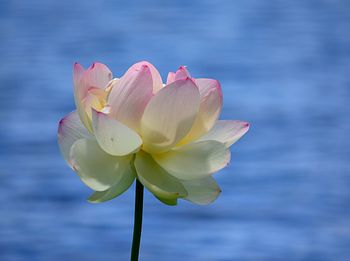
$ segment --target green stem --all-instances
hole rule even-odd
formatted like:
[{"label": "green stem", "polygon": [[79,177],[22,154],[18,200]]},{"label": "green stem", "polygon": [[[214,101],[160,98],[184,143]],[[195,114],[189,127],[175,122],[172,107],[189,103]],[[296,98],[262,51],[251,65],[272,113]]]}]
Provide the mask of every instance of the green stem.
[{"label": "green stem", "polygon": [[131,253],[131,261],[138,261],[139,255],[140,241],[141,237],[143,208],[143,192],[144,188],[142,184],[137,180],[136,179],[135,199],[135,203],[134,222],[134,226],[133,239]]}]

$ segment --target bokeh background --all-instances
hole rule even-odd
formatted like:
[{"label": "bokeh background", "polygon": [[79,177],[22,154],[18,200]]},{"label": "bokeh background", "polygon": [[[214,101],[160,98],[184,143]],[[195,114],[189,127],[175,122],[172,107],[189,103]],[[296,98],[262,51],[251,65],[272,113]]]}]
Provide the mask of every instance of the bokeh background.
[{"label": "bokeh background", "polygon": [[258,260],[350,260],[350,117],[350,1],[344,0],[262,1],[258,0],[218,1],[99,1],[1,0],[0,5],[0,240],[0,261],[39,260],[128,260],[132,233],[134,188],[115,200],[101,205],[88,204],[85,199],[92,193],[67,166],[61,157],[56,141],[57,124],[60,118],[74,109],[72,90],[72,65],[76,60],[88,67],[94,60],[106,63],[119,78],[134,61],[147,60],[159,67],[164,78],[169,70],[176,70],[179,65],[187,65],[193,76],[215,78],[221,80],[224,96],[223,118],[247,120],[252,123],[250,132],[233,147],[231,165],[216,176],[224,192],[213,205],[202,207],[183,201],[176,207],[168,207],[160,203],[146,191],[141,261],[201,260],[206,261]]}]

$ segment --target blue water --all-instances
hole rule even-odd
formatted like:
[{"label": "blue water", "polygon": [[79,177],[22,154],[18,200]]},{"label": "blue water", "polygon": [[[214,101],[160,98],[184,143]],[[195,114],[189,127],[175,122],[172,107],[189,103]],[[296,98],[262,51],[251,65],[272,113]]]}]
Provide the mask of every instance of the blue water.
[{"label": "blue water", "polygon": [[71,79],[73,62],[78,61],[87,66],[94,61],[105,62],[118,77],[134,62],[145,59],[159,67],[163,76],[180,65],[187,65],[194,76],[215,78],[221,80],[224,96],[224,105],[222,118],[248,120],[252,126],[250,132],[233,147],[231,165],[216,175],[223,190],[221,197],[211,206],[196,206],[183,201],[176,207],[168,207],[158,202],[150,193],[146,192],[141,257],[142,261],[169,261],[186,260],[197,261],[269,260],[350,260],[350,116],[350,2],[345,0],[263,1],[258,0],[220,1],[134,1],[129,3],[117,1],[45,1],[2,0],[0,4],[0,255],[0,261],[43,260],[128,260],[131,238],[134,197],[132,189],[117,199],[104,204],[94,205],[85,202],[90,192],[67,166],[59,153],[56,141],[57,121],[74,108]]}]

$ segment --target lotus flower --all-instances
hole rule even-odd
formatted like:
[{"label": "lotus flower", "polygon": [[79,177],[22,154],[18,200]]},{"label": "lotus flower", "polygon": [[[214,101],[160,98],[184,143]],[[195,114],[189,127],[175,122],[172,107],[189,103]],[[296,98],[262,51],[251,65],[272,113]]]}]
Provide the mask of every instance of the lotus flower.
[{"label": "lotus flower", "polygon": [[191,77],[186,67],[181,67],[175,72],[169,72],[165,85],[156,67],[147,62],[139,62],[130,67],[121,78],[113,78],[112,73],[105,64],[95,63],[87,69],[76,63],[73,74],[75,103],[77,110],[67,115],[59,122],[58,139],[60,149],[69,166],[75,171],[86,185],[95,191],[88,200],[95,203],[113,199],[128,189],[136,178],[163,203],[176,206],[178,199],[184,199],[197,204],[209,204],[217,198],[221,190],[212,175],[227,165],[230,160],[230,152],[229,147],[248,131],[249,125],[246,121],[218,120],[222,106],[222,92],[218,80]]}]

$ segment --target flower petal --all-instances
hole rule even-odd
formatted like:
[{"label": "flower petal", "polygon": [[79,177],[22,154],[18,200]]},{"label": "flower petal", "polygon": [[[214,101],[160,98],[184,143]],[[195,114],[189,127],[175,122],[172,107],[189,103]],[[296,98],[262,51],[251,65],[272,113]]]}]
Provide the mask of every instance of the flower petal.
[{"label": "flower petal", "polygon": [[92,132],[91,119],[87,114],[90,108],[88,108],[86,102],[84,104],[84,100],[88,94],[89,89],[94,88],[104,89],[112,78],[112,73],[106,65],[99,63],[94,63],[86,70],[79,64],[75,62],[73,70],[74,94],[76,107],[82,122],[89,131]]},{"label": "flower petal", "polygon": [[179,180],[170,175],[156,163],[150,155],[142,151],[141,151],[136,154],[135,162],[134,160],[135,167],[139,181],[150,191],[157,197],[165,200],[170,199],[176,199],[180,197],[184,197],[188,194]]},{"label": "flower petal", "polygon": [[98,143],[104,151],[112,155],[119,156],[123,156],[135,152],[139,149],[142,144],[142,141],[139,135],[131,129],[118,121],[103,113],[93,110],[93,126],[94,134],[96,138]]},{"label": "flower petal", "polygon": [[93,109],[99,111],[103,110],[104,106],[105,108],[106,102],[107,92],[106,92],[102,89],[101,89],[94,87],[90,87],[85,97],[82,101],[83,106],[85,110],[85,115],[83,115],[88,117],[87,122],[88,125],[92,127],[92,111]]},{"label": "flower petal", "polygon": [[115,78],[111,80],[108,84],[105,89],[105,91],[107,94],[108,96],[109,94],[113,88],[117,88],[119,80],[119,78]]},{"label": "flower petal", "polygon": [[131,71],[131,72],[137,70],[137,71],[141,69],[143,66],[147,66],[151,72],[153,85],[153,93],[155,93],[159,91],[163,86],[163,84],[161,76],[155,66],[150,63],[146,61],[142,61],[137,63],[136,63],[129,68],[127,72],[127,73]]},{"label": "flower petal", "polygon": [[141,122],[141,131],[144,142],[144,149],[149,152],[160,152],[168,150],[186,135],[191,128],[198,112],[199,106],[199,92],[197,87],[191,79],[187,78],[188,79],[175,81],[175,82],[162,88],[150,101],[145,109]]},{"label": "flower petal", "polygon": [[178,70],[176,71],[175,75],[175,79],[174,79],[175,81],[181,79],[191,78],[191,76],[188,70],[187,70],[186,66],[180,66]]},{"label": "flower petal", "polygon": [[131,156],[121,157],[112,156],[103,151],[95,140],[85,139],[79,139],[72,145],[70,152],[70,161],[72,162],[73,168],[85,184],[96,191],[104,191],[112,187],[122,179],[124,173],[130,166],[130,162]]},{"label": "flower petal", "polygon": [[101,63],[95,62],[86,70],[81,74],[79,78],[80,84],[83,84],[80,87],[86,88],[95,87],[102,89],[104,89],[112,79],[113,77],[111,70],[105,65]]},{"label": "flower petal", "polygon": [[167,81],[166,84],[168,85],[172,83],[177,80],[189,78],[191,78],[191,76],[186,67],[187,66],[180,66],[178,70],[174,73],[175,72],[169,72],[167,77]]},{"label": "flower petal", "polygon": [[216,200],[219,195],[220,195],[221,191],[221,190],[214,178],[213,178],[209,176],[209,177],[202,178],[188,181],[183,181],[182,183],[187,191],[188,193],[187,197],[185,199],[192,202],[196,204],[203,205],[209,204]]},{"label": "flower petal", "polygon": [[222,92],[220,83],[216,80],[215,79],[203,78],[196,78],[195,81],[199,89],[202,98],[203,97],[207,95],[214,90],[217,91],[221,99],[222,99]]},{"label": "flower petal", "polygon": [[196,79],[195,81],[199,89],[200,95],[200,105],[199,112],[197,116],[196,120],[187,136],[181,141],[179,145],[183,145],[195,140],[209,131],[215,124],[221,112],[222,106],[222,94],[220,85],[217,80],[209,79]]},{"label": "flower petal", "polygon": [[215,141],[204,141],[200,142],[192,143],[171,150],[165,153],[152,155],[156,162],[169,173],[178,179],[187,180],[202,178],[210,175],[225,167],[230,160],[230,152],[222,143]]},{"label": "flower petal", "polygon": [[168,85],[175,81],[175,73],[173,72],[169,72],[167,78],[166,85]]},{"label": "flower petal", "polygon": [[229,147],[243,136],[249,129],[249,123],[243,121],[227,120],[219,120],[215,125],[210,131],[196,141],[198,141],[215,140],[225,144],[227,148],[228,147]]},{"label": "flower petal", "polygon": [[[75,63],[73,66],[73,79],[74,87],[79,84],[80,79],[84,71],[84,68],[79,63]],[[81,91],[81,89],[78,89],[78,91]]]},{"label": "flower petal", "polygon": [[119,121],[131,128],[137,131],[139,128],[140,120],[147,104],[153,95],[153,89],[152,84],[153,82],[152,75],[149,65],[144,64],[140,67],[134,66],[127,71],[118,81],[118,86],[113,88],[110,93],[108,99],[108,103],[111,107],[111,115]]},{"label": "flower petal", "polygon": [[77,112],[73,111],[60,120],[58,130],[58,142],[60,150],[64,158],[67,162],[70,167],[73,167],[69,160],[70,149],[74,142],[82,138],[92,138],[92,137],[82,123]]},{"label": "flower petal", "polygon": [[178,202],[178,201],[177,197],[176,199],[166,199],[155,196],[158,200],[167,205],[172,206],[176,206]]},{"label": "flower petal", "polygon": [[92,194],[87,200],[91,203],[99,203],[107,201],[112,199],[120,195],[126,191],[132,184],[135,178],[135,175],[130,167],[129,168],[125,168],[125,171],[121,173],[121,177],[119,181],[114,185],[112,187],[105,191],[97,191]]}]

